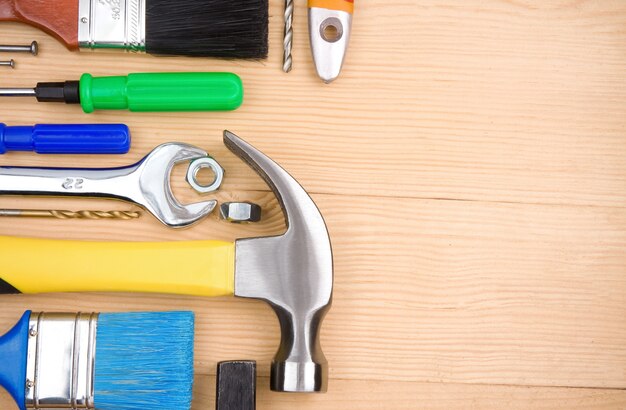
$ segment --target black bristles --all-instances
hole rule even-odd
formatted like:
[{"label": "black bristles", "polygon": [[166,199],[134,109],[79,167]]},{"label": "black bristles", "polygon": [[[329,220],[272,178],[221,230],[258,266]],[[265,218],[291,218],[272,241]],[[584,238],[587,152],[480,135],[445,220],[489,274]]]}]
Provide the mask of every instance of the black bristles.
[{"label": "black bristles", "polygon": [[146,51],[151,54],[166,55],[201,56],[259,59],[267,57],[268,49],[268,0],[146,0]]}]

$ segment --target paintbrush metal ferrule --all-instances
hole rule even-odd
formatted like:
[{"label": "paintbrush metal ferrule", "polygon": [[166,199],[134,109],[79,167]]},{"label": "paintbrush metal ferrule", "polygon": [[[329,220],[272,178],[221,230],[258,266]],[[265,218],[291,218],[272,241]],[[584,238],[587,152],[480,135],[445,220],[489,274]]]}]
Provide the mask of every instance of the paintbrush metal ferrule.
[{"label": "paintbrush metal ferrule", "polygon": [[78,15],[78,42],[81,50],[107,48],[124,50],[134,52],[145,52],[146,48],[146,0],[79,0]]},{"label": "paintbrush metal ferrule", "polygon": [[30,317],[28,339],[28,355],[26,370],[26,409],[66,408],[70,409],[95,409],[94,400],[94,376],[96,333],[98,314],[94,313],[32,313]]}]

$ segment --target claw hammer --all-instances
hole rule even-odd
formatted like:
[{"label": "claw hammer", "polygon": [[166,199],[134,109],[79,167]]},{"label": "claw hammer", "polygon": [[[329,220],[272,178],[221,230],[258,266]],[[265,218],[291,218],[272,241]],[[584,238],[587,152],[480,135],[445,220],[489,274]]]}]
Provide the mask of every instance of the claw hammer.
[{"label": "claw hammer", "polygon": [[151,292],[206,296],[234,295],[238,297],[259,299],[268,302],[278,317],[281,330],[280,344],[271,366],[270,388],[282,392],[324,392],[327,387],[327,362],[320,345],[320,330],[322,321],[331,304],[333,284],[333,260],[330,239],[323,217],[314,202],[299,183],[274,161],[234,134],[224,131],[224,144],[250,166],[266,181],[277,197],[286,217],[287,231],[281,236],[240,239],[233,243],[219,241],[155,242],[90,242],[0,237],[0,258],[3,262],[0,274],[0,293],[84,292],[88,291]]}]

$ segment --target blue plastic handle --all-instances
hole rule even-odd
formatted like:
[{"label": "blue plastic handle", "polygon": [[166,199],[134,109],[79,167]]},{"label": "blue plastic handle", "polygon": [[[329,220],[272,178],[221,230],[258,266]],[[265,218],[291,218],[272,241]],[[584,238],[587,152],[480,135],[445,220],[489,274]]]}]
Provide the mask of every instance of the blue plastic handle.
[{"label": "blue plastic handle", "polygon": [[131,139],[128,127],[122,124],[89,124],[59,125],[11,126],[0,123],[0,155],[10,151],[34,151],[41,154],[124,154],[129,151]]},{"label": "blue plastic handle", "polygon": [[0,337],[0,385],[6,389],[14,399],[21,410],[25,410],[26,369],[27,365],[28,333],[28,329],[31,311],[26,311],[18,323],[4,335]]}]

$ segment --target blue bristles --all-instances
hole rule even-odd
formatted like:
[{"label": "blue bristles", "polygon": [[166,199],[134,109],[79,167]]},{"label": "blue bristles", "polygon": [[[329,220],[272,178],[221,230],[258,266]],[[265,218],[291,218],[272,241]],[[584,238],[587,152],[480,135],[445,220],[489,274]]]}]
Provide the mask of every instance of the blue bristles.
[{"label": "blue bristles", "polygon": [[194,317],[193,312],[152,312],[148,313],[108,313],[99,315],[96,338],[95,387],[95,407],[100,410],[188,410],[191,406],[193,377]]}]

